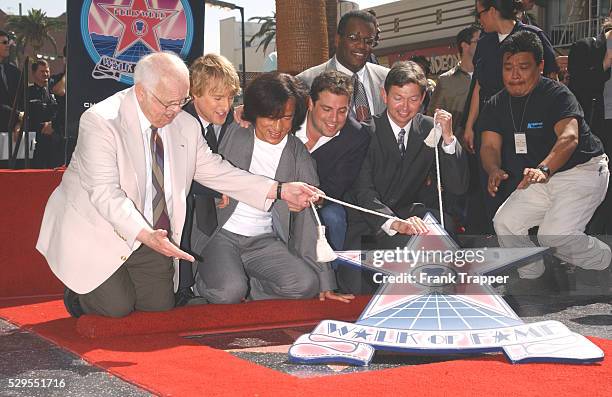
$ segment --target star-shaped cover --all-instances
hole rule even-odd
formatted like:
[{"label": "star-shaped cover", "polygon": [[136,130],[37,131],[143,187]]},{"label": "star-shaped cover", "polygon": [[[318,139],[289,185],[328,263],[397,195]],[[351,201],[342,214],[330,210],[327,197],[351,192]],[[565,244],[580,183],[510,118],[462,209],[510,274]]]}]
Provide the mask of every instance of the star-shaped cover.
[{"label": "star-shaped cover", "polygon": [[375,280],[381,283],[380,288],[364,310],[356,324],[391,328],[421,330],[455,330],[496,328],[524,324],[507,304],[493,289],[483,276],[499,273],[505,269],[529,262],[545,253],[549,248],[483,248],[461,249],[429,213],[424,219],[430,229],[428,233],[412,237],[407,246],[401,249],[381,251],[351,251],[337,252],[339,259],[350,265],[371,270],[378,274]]},{"label": "star-shaped cover", "polygon": [[133,0],[129,6],[105,4],[101,7],[122,25],[122,30],[114,55],[120,54],[137,42],[140,41],[148,47],[153,52],[159,52],[161,49],[157,30],[160,25],[168,21],[172,17],[180,11],[177,10],[161,9],[150,7],[147,0]]}]

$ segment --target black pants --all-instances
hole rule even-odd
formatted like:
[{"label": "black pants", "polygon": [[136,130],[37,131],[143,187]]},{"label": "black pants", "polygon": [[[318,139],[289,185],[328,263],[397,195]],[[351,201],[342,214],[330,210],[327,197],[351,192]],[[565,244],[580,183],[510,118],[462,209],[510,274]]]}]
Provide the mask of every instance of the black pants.
[{"label": "black pants", "polygon": [[37,133],[35,150],[33,157],[33,168],[42,169],[50,169],[62,166],[64,163],[64,149],[63,138],[57,134],[47,135],[41,133]]},{"label": "black pants", "polygon": [[[612,199],[611,188],[609,186],[604,200],[597,209],[586,228],[586,233],[590,235],[608,235],[612,234]],[[612,119],[606,119],[603,124],[603,128],[601,131],[597,131],[597,135],[603,143],[605,152],[608,156],[608,157],[612,159]]]}]

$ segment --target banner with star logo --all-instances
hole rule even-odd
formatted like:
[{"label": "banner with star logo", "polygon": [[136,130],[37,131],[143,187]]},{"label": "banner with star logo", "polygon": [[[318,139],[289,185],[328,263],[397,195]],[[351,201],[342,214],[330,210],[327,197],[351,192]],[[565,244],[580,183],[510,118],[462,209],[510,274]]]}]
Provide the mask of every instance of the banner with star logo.
[{"label": "banner with star logo", "polygon": [[138,60],[143,56],[153,52],[166,51],[174,52],[189,63],[203,54],[204,32],[204,2],[200,0],[72,0],[67,3],[68,27],[68,79],[69,91],[67,103],[67,129],[70,136],[75,137],[78,130],[78,122],[81,115],[87,108],[111,95],[132,85],[134,68]]}]

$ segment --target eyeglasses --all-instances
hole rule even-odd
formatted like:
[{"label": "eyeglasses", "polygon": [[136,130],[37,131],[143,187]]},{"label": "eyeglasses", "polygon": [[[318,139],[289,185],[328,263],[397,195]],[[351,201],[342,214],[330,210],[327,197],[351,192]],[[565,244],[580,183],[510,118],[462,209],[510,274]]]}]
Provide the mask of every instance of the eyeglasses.
[{"label": "eyeglasses", "polygon": [[352,33],[354,34],[349,34],[345,36],[350,42],[354,44],[356,43],[363,42],[366,46],[375,47],[378,43],[378,42],[375,37],[369,37],[361,38],[360,35],[356,34]]},{"label": "eyeglasses", "polygon": [[177,102],[174,102],[167,104],[162,101],[150,90],[148,90],[155,99],[164,107],[166,112],[172,110],[172,108],[181,108],[189,102],[192,98],[191,96],[188,96],[184,98]]},{"label": "eyeglasses", "polygon": [[490,9],[490,7],[489,7],[485,9],[483,9],[483,10],[479,12],[476,9],[474,12],[474,16],[476,16],[479,20],[482,16],[482,14]]}]

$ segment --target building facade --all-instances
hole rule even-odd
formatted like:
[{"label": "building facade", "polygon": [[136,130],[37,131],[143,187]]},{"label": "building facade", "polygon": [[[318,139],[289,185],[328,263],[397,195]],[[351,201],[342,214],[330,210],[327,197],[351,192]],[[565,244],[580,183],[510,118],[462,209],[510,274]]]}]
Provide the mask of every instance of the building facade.
[{"label": "building facade", "polygon": [[[242,71],[242,42],[241,21],[233,17],[220,20],[220,53],[231,61],[238,72]],[[268,55],[276,50],[275,40],[272,41],[264,53],[263,44],[258,51],[257,48],[259,41],[254,41],[251,46],[248,43],[249,39],[259,31],[261,24],[258,23],[245,21],[245,28],[246,34],[245,39],[246,45],[245,54],[246,72],[260,72],[264,71],[264,63]]]},{"label": "building facade", "polygon": [[[376,11],[381,31],[381,41],[374,51],[381,64],[388,66],[399,60],[408,60],[414,55],[423,55],[431,62],[431,75],[438,75],[455,66],[459,59],[455,41],[456,34],[462,29],[477,22],[473,14],[475,7],[474,0],[449,1],[445,0],[401,0],[371,8]],[[566,54],[572,43],[581,38],[597,35],[610,7],[610,0],[536,0],[536,6],[528,12],[535,20],[537,25],[545,31],[560,55]]]},{"label": "building facade", "polygon": [[608,14],[610,7],[610,0],[550,0],[543,3],[542,21],[544,29],[549,36],[554,47],[565,53],[573,42],[582,38],[596,36],[600,31],[602,22]]},{"label": "building facade", "polygon": [[380,63],[388,66],[399,60],[407,60],[416,55],[426,56],[431,64],[431,74],[437,75],[455,66],[459,59],[455,44],[455,36],[462,29],[474,23],[475,19],[472,13],[474,9],[474,0],[449,1],[445,0],[403,0],[371,8],[376,11],[381,31],[381,40],[375,51]]}]

